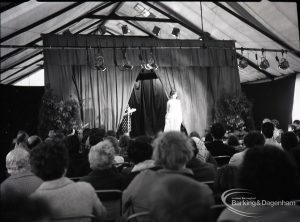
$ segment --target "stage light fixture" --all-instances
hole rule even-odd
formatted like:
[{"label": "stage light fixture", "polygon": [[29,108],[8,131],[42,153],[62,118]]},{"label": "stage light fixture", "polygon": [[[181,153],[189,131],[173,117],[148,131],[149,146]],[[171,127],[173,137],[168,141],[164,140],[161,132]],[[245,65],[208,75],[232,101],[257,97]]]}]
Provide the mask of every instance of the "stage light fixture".
[{"label": "stage light fixture", "polygon": [[177,37],[178,37],[179,33],[180,33],[180,29],[178,28],[173,28],[172,33],[171,34]]},{"label": "stage light fixture", "polygon": [[95,68],[100,71],[105,71],[107,68],[104,63],[104,57],[102,56],[98,56],[97,58],[96,56],[96,61]]},{"label": "stage light fixture", "polygon": [[125,34],[129,33],[130,32],[127,25],[122,25],[121,29],[122,27],[122,33]]},{"label": "stage light fixture", "polygon": [[285,69],[289,68],[289,62],[285,59],[287,58],[281,58],[279,65],[278,64],[279,68],[280,68],[284,70],[287,70]]},{"label": "stage light fixture", "polygon": [[154,26],[152,33],[153,32],[157,37],[160,31],[160,28],[158,26]]},{"label": "stage light fixture", "polygon": [[238,66],[243,69],[247,67],[248,65],[248,60],[247,62],[246,58],[242,57],[244,58],[240,59]]},{"label": "stage light fixture", "polygon": [[264,57],[261,57],[261,62],[259,66],[260,68],[264,70],[270,67],[269,61],[265,58],[267,57],[262,56]]},{"label": "stage light fixture", "polygon": [[147,10],[146,8],[141,5],[142,4],[137,3],[134,7],[135,10],[141,15],[145,17],[154,18],[156,17],[154,14],[149,11],[150,9]]}]

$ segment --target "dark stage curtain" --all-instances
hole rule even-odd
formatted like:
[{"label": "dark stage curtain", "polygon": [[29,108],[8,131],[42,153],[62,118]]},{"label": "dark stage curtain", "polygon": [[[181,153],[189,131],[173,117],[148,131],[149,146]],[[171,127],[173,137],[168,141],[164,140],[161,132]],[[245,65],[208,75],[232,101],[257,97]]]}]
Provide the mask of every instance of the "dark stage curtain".
[{"label": "dark stage curtain", "polygon": [[16,137],[18,130],[24,130],[31,135],[37,133],[39,110],[42,98],[44,91],[44,87],[22,87],[18,86],[4,85],[0,84],[0,105],[1,109],[0,134],[0,144],[1,168],[0,183],[3,179],[3,175],[6,171],[5,164],[5,160],[6,154],[10,151],[12,140]]},{"label": "dark stage curtain", "polygon": [[132,127],[131,136],[135,137],[141,135],[156,135],[158,131],[163,131],[164,127],[166,109],[167,97],[165,94],[163,86],[159,79],[153,79],[149,80],[141,80],[135,83],[129,102],[129,107],[138,109],[133,114],[131,119],[132,123]]},{"label": "dark stage curtain", "polygon": [[242,85],[242,90],[250,101],[253,103],[253,115],[255,123],[256,128],[260,129],[263,118],[277,119],[280,123],[280,127],[286,131],[289,123],[290,124],[292,120],[292,116],[293,102],[294,93],[295,83],[295,75],[270,82],[263,83],[253,84],[246,84]]},{"label": "dark stage curtain", "polygon": [[[159,69],[155,71],[164,86],[164,90],[168,95],[171,88],[178,90],[184,112],[183,122],[188,132],[195,130],[203,134],[211,120],[211,111],[222,90],[230,94],[236,95],[240,93],[240,84],[235,50],[233,41],[206,41],[204,46],[203,42],[198,40],[165,40],[140,37],[110,36],[59,35],[50,34],[43,36],[44,46],[57,46],[82,47],[82,49],[48,49],[44,51],[45,67],[45,80],[58,96],[67,99],[70,95],[74,97],[78,96],[83,103],[83,123],[90,123],[90,128],[103,124],[108,129],[116,130],[121,121],[136,78],[141,71],[141,63],[152,60],[158,65]],[[107,70],[102,72],[95,69],[96,59],[99,55],[104,57]],[[127,60],[135,67],[130,71],[122,71],[121,67],[124,63],[124,50],[125,48]],[[90,46],[98,49],[89,48]]]}]

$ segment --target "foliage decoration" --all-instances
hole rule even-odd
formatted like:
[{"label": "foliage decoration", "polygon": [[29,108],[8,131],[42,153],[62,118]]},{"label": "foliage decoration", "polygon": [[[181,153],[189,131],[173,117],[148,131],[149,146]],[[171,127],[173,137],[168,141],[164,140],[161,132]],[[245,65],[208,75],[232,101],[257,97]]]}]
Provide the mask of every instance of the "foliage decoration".
[{"label": "foliage decoration", "polygon": [[39,125],[38,127],[39,135],[46,139],[50,130],[58,131],[66,135],[72,131],[72,129],[76,129],[80,128],[80,124],[79,105],[77,101],[71,97],[67,100],[62,100],[57,97],[49,87],[45,87],[45,92],[42,99],[42,103],[40,108],[39,119]]}]

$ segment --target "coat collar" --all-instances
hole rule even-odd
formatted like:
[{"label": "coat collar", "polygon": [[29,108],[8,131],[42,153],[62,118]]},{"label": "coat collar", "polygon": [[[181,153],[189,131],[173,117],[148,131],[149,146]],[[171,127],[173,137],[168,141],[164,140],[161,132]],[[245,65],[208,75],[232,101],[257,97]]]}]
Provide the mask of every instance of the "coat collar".
[{"label": "coat collar", "polygon": [[70,184],[74,183],[73,181],[68,178],[64,177],[62,177],[60,178],[55,180],[47,181],[43,182],[39,188],[39,190],[50,190],[54,189],[61,188]]}]

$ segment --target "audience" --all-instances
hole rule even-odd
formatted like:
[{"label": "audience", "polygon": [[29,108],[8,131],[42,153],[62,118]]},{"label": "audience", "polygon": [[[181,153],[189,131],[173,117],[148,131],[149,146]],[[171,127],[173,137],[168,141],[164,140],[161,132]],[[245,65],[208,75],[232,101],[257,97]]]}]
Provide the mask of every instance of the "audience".
[{"label": "audience", "polygon": [[28,137],[27,141],[27,145],[29,150],[33,149],[33,148],[42,142],[42,140],[39,136],[35,135],[31,135],[33,136]]},{"label": "audience", "polygon": [[119,156],[120,150],[118,146],[118,141],[115,137],[111,136],[108,136],[104,138],[104,141],[109,141],[112,145],[115,151],[114,160],[114,164],[119,164],[124,163],[124,159],[120,154]]},{"label": "audience", "polygon": [[210,206],[212,206],[214,202],[209,189],[204,185],[184,176],[175,174],[158,180],[157,182],[149,192],[149,204],[150,218],[155,222],[209,222],[210,220],[209,210]]},{"label": "audience", "polygon": [[194,175],[194,177],[197,181],[202,182],[207,181],[211,181],[215,180],[217,172],[216,166],[212,165],[214,164],[208,163],[206,162],[197,158],[197,154],[199,153],[199,149],[198,149],[196,144],[194,140],[192,138],[191,141],[193,149],[193,156],[191,160],[186,164],[186,167],[191,169],[193,171]]},{"label": "audience", "polygon": [[18,195],[28,196],[32,193],[41,185],[43,181],[31,172],[31,169],[29,161],[29,152],[22,148],[15,148],[7,154],[6,159],[6,166],[7,170],[10,175],[8,178],[1,183],[1,202],[5,204],[9,203],[14,204]]},{"label": "audience", "polygon": [[[246,154],[242,165],[238,173],[238,180],[240,188],[249,189],[261,203],[263,201],[285,201],[294,200],[299,198],[299,178],[297,172],[297,167],[288,155],[288,154],[272,145],[266,145],[264,146],[260,146],[249,149]],[[241,221],[244,217],[244,216],[234,213],[227,209],[225,209],[221,214],[217,221]],[[258,206],[254,207],[251,205],[243,205],[238,207],[238,210],[249,213],[259,213],[269,207],[266,206]]]},{"label": "audience", "polygon": [[63,143],[57,140],[50,140],[40,144],[31,151],[30,156],[30,162],[34,173],[44,181],[36,191],[30,196],[34,199],[40,199],[46,201],[51,210],[51,218],[58,218],[68,216],[93,215],[100,220],[104,217],[106,210],[98,198],[93,187],[89,184],[84,182],[78,182],[76,183],[64,176],[68,166],[68,153],[67,149]]},{"label": "audience", "polygon": [[233,155],[231,158],[229,162],[229,165],[235,166],[239,167],[242,163],[245,155],[248,149],[249,149],[256,146],[260,146],[265,144],[265,139],[263,135],[258,131],[250,131],[244,138],[244,144],[246,148],[242,151]]},{"label": "audience", "polygon": [[87,157],[84,153],[80,153],[81,145],[80,141],[77,135],[71,135],[73,136],[69,136],[65,137],[64,142],[69,154],[69,163],[67,171],[66,176],[72,178],[76,177],[80,177],[88,174],[91,170],[89,166],[88,158]]},{"label": "audience", "polygon": [[282,146],[284,150],[288,151],[297,146],[298,144],[298,139],[295,133],[293,132],[287,132],[283,133],[283,134],[281,138],[281,146]]},{"label": "audience", "polygon": [[282,149],[282,148],[279,143],[275,140],[273,134],[274,136],[274,126],[272,122],[266,122],[262,124],[261,130],[263,135],[264,135],[265,139],[265,144],[268,145],[273,145],[277,147],[278,148]]},{"label": "audience", "polygon": [[[88,157],[89,159],[90,167],[93,171],[87,175],[81,178],[80,181],[84,181],[89,183],[93,186],[95,190],[107,190],[112,189],[123,190],[124,184],[124,178],[113,165],[115,153],[115,149],[111,143],[107,140],[100,142],[94,146],[91,147]],[[107,201],[110,197],[105,197]]]},{"label": "audience", "polygon": [[[186,168],[187,162],[192,158],[193,154],[193,148],[190,141],[188,137],[181,133],[177,132],[170,131],[170,132],[160,134],[159,138],[156,138],[153,144],[154,148],[152,157],[155,162],[155,164],[162,167],[162,169],[156,171],[150,170],[145,170],[138,174],[124,191],[122,205],[123,203],[123,213],[126,217],[134,212],[149,211],[149,189],[156,185],[159,180],[172,174],[179,174],[184,175],[188,177],[193,177],[193,173],[191,169]],[[207,195],[211,195],[211,190],[207,187]]]},{"label": "audience", "polygon": [[212,125],[211,129],[211,133],[213,138],[213,142],[211,143],[207,143],[206,146],[212,156],[221,156],[226,155],[230,156],[230,157],[236,153],[235,149],[234,148],[223,143],[223,139],[225,132],[225,130],[222,124],[220,123],[216,123]]},{"label": "audience", "polygon": [[151,159],[153,150],[152,146],[146,142],[145,142],[141,139],[137,139],[135,140],[130,142],[128,148],[128,156],[129,160],[132,164],[132,166],[125,168],[122,170],[122,174],[126,176],[126,181],[127,185],[133,180],[135,176],[139,174],[141,172],[147,169],[154,168],[155,166],[154,161]]},{"label": "audience", "polygon": [[272,122],[274,126],[274,130],[273,135],[274,138],[277,142],[278,143],[280,144],[281,142],[281,135],[283,134],[283,130],[279,128],[280,126],[279,121],[275,119],[272,119],[271,123]]},{"label": "audience", "polygon": [[118,145],[120,149],[120,155],[123,156],[125,161],[128,162],[128,156],[127,151],[130,139],[131,138],[127,135],[123,135],[121,136],[120,136]]}]

